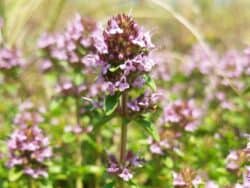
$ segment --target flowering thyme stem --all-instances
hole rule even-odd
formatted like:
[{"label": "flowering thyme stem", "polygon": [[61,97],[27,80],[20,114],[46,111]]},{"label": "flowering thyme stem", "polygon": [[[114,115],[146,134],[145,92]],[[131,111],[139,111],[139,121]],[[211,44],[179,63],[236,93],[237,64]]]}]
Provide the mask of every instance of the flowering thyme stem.
[{"label": "flowering thyme stem", "polygon": [[[127,138],[127,123],[126,119],[127,113],[127,93],[123,93],[122,96],[121,102],[122,116],[121,134],[121,141],[120,145],[121,143],[120,150],[120,161],[121,165],[124,165],[126,158],[125,160],[126,156],[126,152]],[[120,185],[120,188],[123,188],[124,186],[124,182],[122,181]]]}]

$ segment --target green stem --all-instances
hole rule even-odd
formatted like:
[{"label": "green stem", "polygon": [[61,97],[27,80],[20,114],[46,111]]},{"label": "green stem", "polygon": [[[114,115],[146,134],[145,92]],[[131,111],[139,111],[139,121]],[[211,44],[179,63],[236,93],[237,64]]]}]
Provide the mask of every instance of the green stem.
[{"label": "green stem", "polygon": [[35,181],[31,178],[29,178],[28,182],[29,180],[29,188],[36,188],[37,187]]},{"label": "green stem", "polygon": [[[121,143],[120,150],[120,161],[121,165],[124,165],[126,160],[126,155],[127,139],[127,131],[128,131],[126,119],[127,115],[127,93],[123,93],[122,96],[121,102],[122,114],[122,119],[121,132],[121,136],[120,145]],[[125,186],[123,181],[121,181],[120,184],[120,188],[124,188],[124,186]]]},{"label": "green stem", "polygon": [[58,18],[59,18],[64,6],[66,2],[66,0],[59,0],[59,1],[56,6],[55,6],[51,16],[49,17],[51,18],[48,24],[48,27],[49,31],[52,31],[56,25],[57,20],[58,22]]},{"label": "green stem", "polygon": [[126,145],[127,139],[127,125],[125,121],[122,122],[121,131],[121,141],[120,156],[120,161],[123,166],[125,162],[126,152],[126,147],[127,143]]},{"label": "green stem", "polygon": [[[81,167],[83,161],[82,150],[82,143],[80,137],[79,139],[79,135],[77,135],[77,140],[79,147],[77,149],[77,154],[76,152],[77,156],[76,156],[77,158],[77,166]],[[76,113],[76,119],[77,125],[75,126],[80,126],[80,106],[79,101],[80,101],[78,96],[75,97]],[[84,188],[83,179],[82,181],[82,177],[83,176],[79,175],[76,180],[76,188]]]},{"label": "green stem", "polygon": [[[83,159],[82,156],[81,142],[78,138],[78,142],[79,146],[77,152],[77,166],[80,167],[81,167]],[[80,175],[79,174],[76,180],[76,188],[84,188],[83,179],[82,181],[82,176]]]}]

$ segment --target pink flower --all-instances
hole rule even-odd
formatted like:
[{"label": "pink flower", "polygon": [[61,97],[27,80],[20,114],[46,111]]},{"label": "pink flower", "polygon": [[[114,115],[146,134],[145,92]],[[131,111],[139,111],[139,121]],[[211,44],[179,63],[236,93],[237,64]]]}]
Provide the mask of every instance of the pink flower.
[{"label": "pink flower", "polygon": [[130,172],[126,167],[125,169],[123,169],[121,173],[120,172],[119,177],[125,181],[128,181],[133,178],[133,174],[131,173]]},{"label": "pink flower", "polygon": [[24,173],[34,178],[43,177],[47,177],[47,172],[45,162],[52,157],[52,151],[49,145],[48,138],[44,136],[41,129],[36,126],[32,126],[30,127],[21,127],[14,131],[11,136],[8,142],[9,158],[8,163],[8,167],[11,168],[17,167],[23,170]]},{"label": "pink flower", "polygon": [[184,128],[184,130],[192,132],[192,131],[196,130],[199,125],[200,120],[202,113],[200,109],[196,107],[193,100],[185,101],[177,100],[167,105],[164,109],[164,120],[166,123],[170,123],[178,125],[180,128]]},{"label": "pink flower", "polygon": [[110,92],[113,93],[117,91],[123,92],[134,87],[140,87],[144,84],[141,79],[137,78],[149,72],[150,72],[155,63],[152,58],[148,55],[153,45],[150,38],[150,34],[139,27],[132,17],[128,16],[124,14],[118,14],[118,15],[109,19],[105,29],[104,28],[103,35],[100,35],[100,31],[94,38],[96,48],[98,52],[100,62],[102,62],[102,69],[101,76],[105,82],[109,83],[110,87]]},{"label": "pink flower", "polygon": [[186,186],[186,183],[183,178],[181,174],[177,173],[174,172],[173,175],[173,184],[175,187],[178,186],[176,187],[181,186]]}]

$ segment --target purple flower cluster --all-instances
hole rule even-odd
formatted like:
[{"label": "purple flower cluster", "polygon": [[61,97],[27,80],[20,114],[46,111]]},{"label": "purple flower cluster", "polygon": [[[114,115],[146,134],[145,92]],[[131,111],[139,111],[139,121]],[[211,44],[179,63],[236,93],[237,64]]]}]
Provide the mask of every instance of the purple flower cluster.
[{"label": "purple flower cluster", "polygon": [[205,174],[197,172],[190,168],[182,168],[179,173],[173,172],[173,186],[176,188],[196,188],[200,187],[209,188],[219,188],[219,185],[213,181],[207,179]]},{"label": "purple flower cluster", "polygon": [[114,155],[110,155],[108,159],[108,167],[107,169],[108,173],[109,173],[118,177],[125,181],[128,181],[132,179],[133,178],[133,174],[132,171],[134,168],[141,167],[144,162],[144,160],[135,155],[134,154],[133,152],[129,151],[126,156],[126,159],[125,164],[120,164]]},{"label": "purple flower cluster", "polygon": [[207,183],[206,181],[205,188],[219,188],[219,184],[218,186],[215,182],[212,181],[208,181]]},{"label": "purple flower cluster", "polygon": [[45,177],[47,176],[47,169],[45,164],[46,160],[52,156],[52,151],[49,145],[49,139],[44,135],[42,131],[38,126],[43,120],[41,113],[34,110],[34,105],[29,100],[19,106],[20,113],[16,116],[14,120],[14,124],[19,125],[13,133],[12,133],[8,142],[9,157],[8,166],[10,168],[16,167],[23,170],[24,173],[34,178]]},{"label": "purple flower cluster", "polygon": [[179,145],[178,139],[177,139],[179,135],[177,134],[173,131],[168,129],[162,128],[159,131],[160,139],[161,140],[157,141],[151,138],[148,139],[149,149],[152,154],[157,155],[162,155],[166,154],[166,152],[170,150],[174,150],[178,149]]},{"label": "purple flower cluster", "polygon": [[234,171],[239,169],[242,162],[241,157],[242,156],[245,154],[239,151],[231,151],[227,157],[226,162],[227,160],[227,166],[226,166],[228,170]]},{"label": "purple flower cluster", "polygon": [[250,62],[245,54],[235,51],[228,51],[221,59],[217,66],[217,72],[218,76],[222,77],[222,79],[220,83],[221,86],[228,87],[233,87],[237,89],[238,90],[242,90],[247,86],[244,82],[243,78],[250,75],[249,69],[250,69]]},{"label": "purple flower cluster", "polygon": [[170,81],[171,79],[171,69],[170,64],[175,61],[174,60],[171,53],[165,52],[153,52],[151,55],[151,56],[154,60],[156,63],[156,64],[153,70],[151,76],[152,74],[153,79],[157,80],[161,80],[165,82]]},{"label": "purple flower cluster", "polygon": [[75,126],[71,125],[67,125],[69,126],[66,126],[64,130],[65,132],[69,132],[75,134],[90,133],[93,129],[93,127],[92,126],[84,127],[83,127],[79,125],[73,125]]},{"label": "purple flower cluster", "polygon": [[204,75],[217,77],[223,79],[218,79],[217,85],[228,86],[234,85],[232,86],[238,89],[241,90],[246,86],[242,80],[243,77],[249,76],[250,72],[250,52],[249,48],[247,48],[241,52],[234,50],[227,51],[224,55],[220,56],[214,51],[208,47],[206,47],[206,51],[201,45],[195,45],[192,49],[190,54],[186,56],[185,60],[183,64],[183,71],[186,75],[190,75],[192,73],[197,70]]},{"label": "purple flower cluster", "polygon": [[226,159],[226,165],[227,169],[231,171],[235,171],[237,172],[241,167],[241,166],[245,164],[245,163],[250,161],[250,143],[249,143],[246,148],[238,150],[234,150],[230,152]]},{"label": "purple flower cluster", "polygon": [[119,14],[109,20],[106,27],[103,32],[96,35],[95,40],[96,47],[98,52],[99,58],[102,64],[102,71],[101,76],[105,82],[107,82],[109,86],[108,88],[111,94],[117,91],[122,92],[130,88],[135,87],[142,87],[144,83],[143,77],[142,76],[150,71],[155,64],[152,58],[150,58],[149,53],[154,46],[151,41],[149,33],[144,31],[143,28],[139,27],[132,17],[128,16],[124,14]]},{"label": "purple flower cluster", "polygon": [[173,173],[173,186],[176,188],[186,188],[197,187],[203,184],[202,178],[193,170],[189,168],[183,168],[180,173]]},{"label": "purple flower cluster", "polygon": [[85,83],[87,84],[82,84],[78,85],[69,79],[68,79],[64,78],[66,79],[61,79],[57,85],[56,84],[56,88],[55,88],[57,93],[63,96],[84,96],[90,98],[94,98],[103,93],[106,91],[108,86],[100,80],[98,80],[95,82],[91,84]]},{"label": "purple flower cluster", "polygon": [[246,188],[250,187],[250,166],[246,166],[244,170],[243,177],[243,183],[241,184],[237,184],[236,183],[235,188]]},{"label": "purple flower cluster", "polygon": [[23,67],[25,63],[24,59],[22,57],[21,52],[14,48],[0,48],[0,71],[7,72],[11,71],[17,68]]},{"label": "purple flower cluster", "polygon": [[24,174],[32,177],[33,178],[46,177],[48,176],[46,167],[45,162],[47,159],[51,158],[52,154],[52,150],[49,146],[49,142],[48,138],[44,136],[41,129],[35,125],[34,126],[20,127],[13,132],[8,142],[9,157],[8,166],[10,168],[16,167],[23,170]]},{"label": "purple flower cluster", "polygon": [[161,93],[155,93],[145,92],[145,93],[133,100],[128,102],[127,104],[128,110],[129,108],[129,113],[133,114],[137,113],[141,113],[145,112],[149,110],[154,110],[156,107],[156,105],[163,97]]},{"label": "purple flower cluster", "polygon": [[77,14],[73,20],[69,23],[67,27],[63,33],[54,34],[50,34],[44,33],[38,42],[38,46],[43,52],[44,59],[43,59],[41,67],[43,71],[50,70],[57,62],[61,61],[65,61],[69,62],[72,66],[77,68],[88,67],[93,67],[98,60],[98,56],[94,55],[95,50],[94,43],[94,34],[98,28],[96,22],[90,19],[86,19]]},{"label": "purple flower cluster", "polygon": [[226,109],[230,110],[234,109],[235,105],[230,101],[226,95],[226,93],[222,91],[217,91],[219,92],[216,92],[215,96],[218,101],[219,101],[220,105],[223,109]]},{"label": "purple flower cluster", "polygon": [[41,123],[44,119],[42,115],[42,112],[37,112],[34,108],[34,104],[29,101],[27,101],[20,105],[19,109],[19,113],[15,116],[14,120],[14,124],[20,126],[20,127],[24,127],[28,126],[37,125]]},{"label": "purple flower cluster", "polygon": [[247,74],[246,70],[249,68],[246,56],[243,56],[245,55],[240,53],[236,51],[231,50],[233,51],[228,51],[222,58],[219,64],[218,65],[218,73],[224,77],[229,78],[238,78],[242,76],[243,74]]},{"label": "purple flower cluster", "polygon": [[194,45],[192,49],[190,53],[190,54],[187,55],[185,61],[183,65],[183,71],[186,75],[190,75],[191,73],[195,71],[199,71],[202,74],[207,75],[213,73],[213,72],[216,68],[216,65],[218,61],[218,54],[210,48],[207,46],[206,45],[206,50],[200,45]]},{"label": "purple flower cluster", "polygon": [[103,97],[102,93],[103,94],[106,90],[107,91],[108,86],[107,85],[106,83],[102,83],[104,82],[100,79],[98,80],[94,83],[87,86],[87,92],[85,96],[91,98],[96,97],[101,95]]},{"label": "purple flower cluster", "polygon": [[178,100],[173,102],[172,102],[165,107],[164,110],[164,115],[163,120],[165,123],[169,123],[174,125],[178,125],[175,127],[178,129],[183,129],[187,131],[194,131],[199,126],[200,120],[202,114],[201,109],[197,108],[193,100],[184,101],[180,100]]},{"label": "purple flower cluster", "polygon": [[72,81],[68,79],[61,79],[61,81],[59,81],[59,82],[56,86],[56,92],[61,95],[64,96],[79,96],[83,94],[87,89],[88,88],[84,85],[85,84],[77,85]]}]

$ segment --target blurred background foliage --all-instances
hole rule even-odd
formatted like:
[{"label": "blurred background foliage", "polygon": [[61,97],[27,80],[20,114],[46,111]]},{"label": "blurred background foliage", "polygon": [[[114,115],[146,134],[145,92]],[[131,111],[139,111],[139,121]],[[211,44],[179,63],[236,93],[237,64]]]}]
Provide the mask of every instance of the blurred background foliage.
[{"label": "blurred background foliage", "polygon": [[[0,14],[6,22],[3,31],[3,36],[6,42],[10,46],[15,46],[22,49],[26,54],[33,54],[33,57],[29,55],[29,61],[32,62],[36,61],[35,56],[37,55],[36,48],[37,38],[45,31],[55,31],[63,28],[66,21],[73,17],[78,11],[81,15],[94,18],[104,23],[108,17],[121,12],[129,13],[130,12],[153,33],[154,40],[159,49],[174,50],[181,52],[186,52],[193,44],[197,42],[194,36],[170,14],[152,0],[100,0],[96,1],[78,0],[0,0]],[[248,22],[250,19],[250,14],[249,9],[250,5],[250,1],[246,0],[184,0],[165,0],[161,1],[171,6],[178,13],[188,20],[193,25],[209,44],[218,50],[222,52],[229,48],[241,48],[246,45],[250,44],[250,26]],[[34,71],[33,66],[29,66],[31,67],[23,74],[24,80],[29,80],[28,87],[32,90],[40,89],[41,84],[39,84],[40,77]]]},{"label": "blurred background foliage", "polygon": [[[190,31],[177,20],[167,11],[153,0],[97,0],[93,1],[85,0],[0,0],[0,15],[5,19],[5,26],[3,30],[3,38],[9,46],[15,46],[21,49],[27,55],[30,66],[23,71],[20,78],[25,84],[30,98],[38,105],[49,99],[44,90],[44,79],[42,75],[36,67],[37,58],[37,52],[36,48],[37,38],[45,31],[56,31],[62,29],[67,21],[77,12],[84,16],[91,17],[103,23],[111,16],[122,12],[131,13],[135,18],[153,33],[153,40],[161,50],[169,51],[173,50],[182,53],[187,52],[197,41]],[[205,41],[219,51],[222,52],[230,48],[240,49],[250,44],[250,0],[163,0],[163,2],[171,6],[175,12],[181,15],[192,24],[203,37]],[[219,184],[228,184],[230,180],[224,178],[232,175],[226,171],[224,161],[229,149],[244,147],[245,143],[237,142],[237,137],[231,132],[234,132],[234,127],[227,127],[227,119],[231,122],[235,121],[240,126],[250,121],[245,118],[247,115],[241,118],[234,113],[233,115],[228,112],[223,115],[225,122],[219,118],[220,112],[211,112],[209,119],[205,119],[205,126],[201,128],[198,132],[188,138],[184,138],[188,149],[185,153],[187,157],[179,156],[182,160],[181,164],[174,164],[171,158],[166,158],[164,164],[167,170],[182,164],[190,164],[207,171],[212,179],[218,180]],[[3,131],[10,131],[4,126],[11,124],[11,120],[14,116],[17,110],[15,104],[19,104],[24,99],[16,96],[26,96],[25,91],[19,91],[19,93],[11,92],[16,90],[15,85],[7,86],[9,96],[3,94],[0,98],[0,126]],[[211,135],[217,131],[217,125],[222,125],[220,131],[225,131],[221,140],[215,141]],[[56,107],[51,104],[52,113],[61,113]],[[103,135],[107,137],[113,136],[110,132],[104,130]],[[130,147],[139,150],[140,146],[134,145]],[[153,173],[155,169],[151,169],[149,165],[147,170]],[[2,139],[6,139],[6,134],[1,133]],[[162,173],[169,178],[169,171]],[[11,100],[5,100],[10,96]],[[56,137],[60,138],[60,132]],[[144,179],[145,177],[138,178]]]},{"label": "blurred background foliage", "polygon": [[[57,28],[61,28],[65,21],[77,12],[84,16],[92,17],[104,22],[110,16],[122,12],[126,13],[131,12],[139,21],[144,23],[156,34],[154,38],[161,36],[160,40],[162,41],[162,36],[165,37],[166,43],[164,44],[176,48],[182,48],[183,51],[194,42],[194,38],[189,34],[185,28],[173,19],[171,15],[152,1],[148,0],[100,0],[91,2],[87,0],[0,0],[0,14],[5,18],[6,22],[4,33],[6,39],[10,45],[15,44],[19,47],[24,46],[26,50],[32,50],[36,41],[36,37],[44,30],[52,30]],[[228,47],[239,47],[250,43],[249,31],[250,27],[248,23],[250,16],[249,10],[250,2],[247,0],[187,0],[164,0],[163,2],[172,6],[175,11],[179,13],[193,24],[205,37],[207,41],[222,50]]]}]

